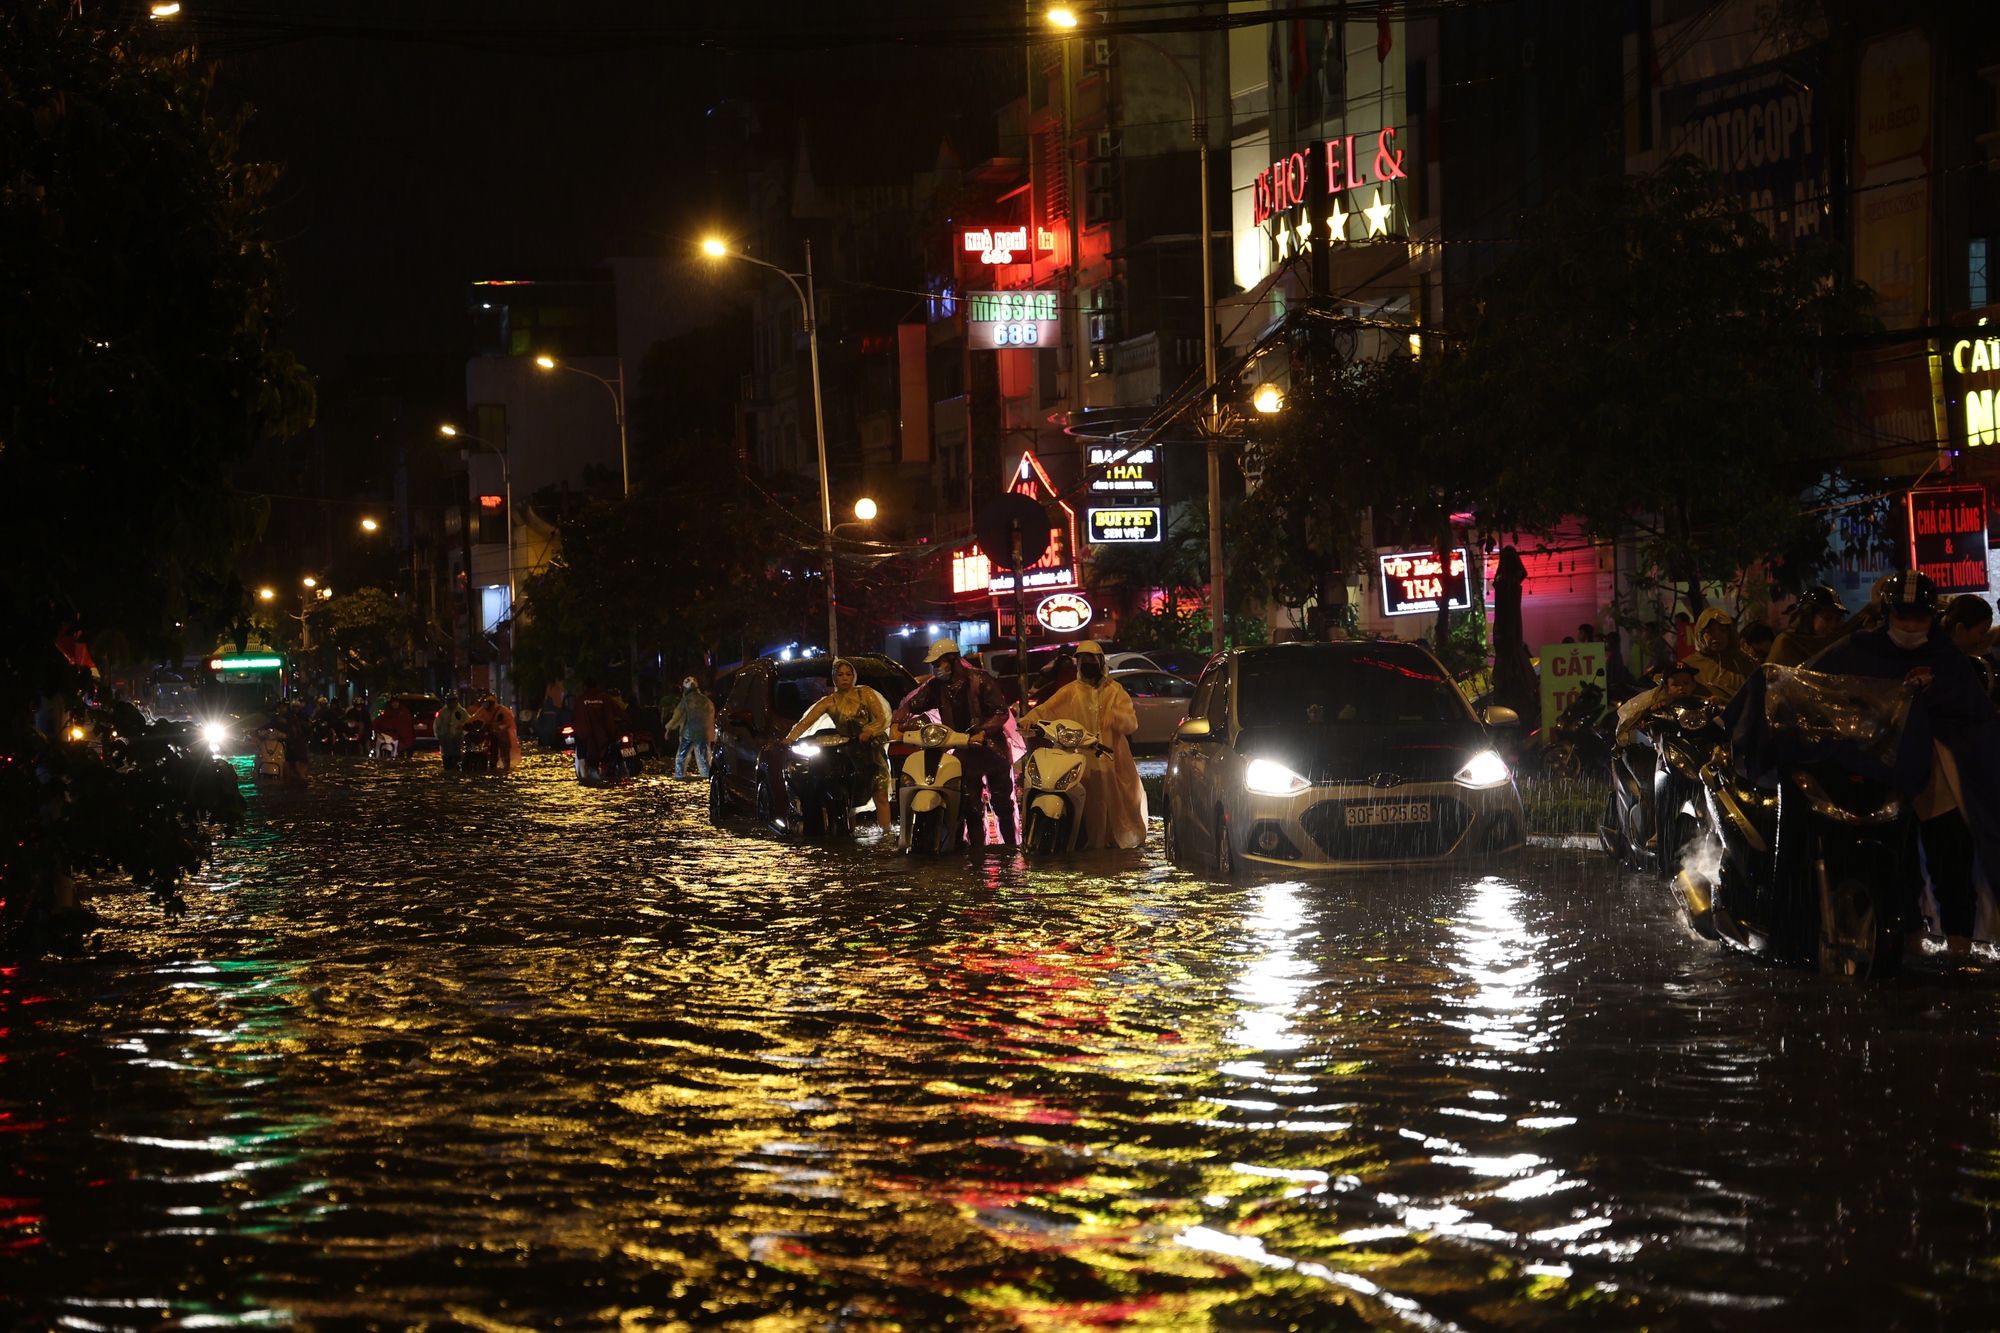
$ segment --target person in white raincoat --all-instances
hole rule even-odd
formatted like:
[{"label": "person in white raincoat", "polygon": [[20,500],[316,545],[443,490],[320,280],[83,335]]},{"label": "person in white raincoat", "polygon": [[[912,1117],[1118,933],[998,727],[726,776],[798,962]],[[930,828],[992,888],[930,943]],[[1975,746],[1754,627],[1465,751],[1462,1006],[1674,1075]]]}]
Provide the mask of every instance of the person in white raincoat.
[{"label": "person in white raincoat", "polygon": [[1146,797],[1128,741],[1137,726],[1136,711],[1125,689],[1107,676],[1103,649],[1095,641],[1085,641],[1077,646],[1078,677],[1023,717],[1023,728],[1039,720],[1068,720],[1095,734],[1111,752],[1106,758],[1088,752],[1082,782],[1085,792],[1085,820],[1090,848],[1136,848],[1145,840],[1148,819]]}]

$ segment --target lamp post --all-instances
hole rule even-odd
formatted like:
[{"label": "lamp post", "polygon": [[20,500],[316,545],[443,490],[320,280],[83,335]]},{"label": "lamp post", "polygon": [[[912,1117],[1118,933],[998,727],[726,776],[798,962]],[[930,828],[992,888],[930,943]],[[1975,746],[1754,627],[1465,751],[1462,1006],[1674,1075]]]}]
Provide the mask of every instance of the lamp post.
[{"label": "lamp post", "polygon": [[[702,252],[712,257],[738,259],[776,272],[790,284],[801,305],[805,330],[808,334],[818,461],[818,473],[822,506],[822,553],[827,586],[828,656],[838,656],[838,618],[828,464],[821,382],[819,350],[810,240],[804,241],[805,273],[794,275],[778,265],[730,249],[722,240],[712,238],[702,242]],[[799,278],[804,278],[805,286],[800,287]]]},{"label": "lamp post", "polygon": [[545,354],[535,357],[535,365],[546,371],[563,370],[589,377],[603,385],[612,398],[615,419],[620,438],[622,486],[623,494],[630,495],[629,457],[622,366],[622,355],[617,357],[618,373],[615,379],[609,379]]},{"label": "lamp post", "polygon": [[[461,432],[449,424],[441,424],[438,431],[442,437],[479,445],[498,458],[502,469],[504,498],[506,513],[507,582],[509,593],[509,615],[513,614],[516,598],[515,590],[514,523],[511,494],[511,474],[506,453],[490,442],[479,437]],[[467,570],[469,586],[471,571]]]},{"label": "lamp post", "polygon": [[[1208,408],[1201,429],[1206,442],[1209,534],[1209,557],[1212,651],[1220,652],[1224,645],[1224,583],[1220,467],[1224,428],[1217,387],[1216,315],[1212,247],[1205,53],[1201,54],[1202,89],[1199,93],[1178,58],[1147,38],[1122,33],[1121,39],[1142,45],[1158,53],[1181,78],[1190,100],[1192,138],[1197,148],[1202,289],[1204,372],[1210,390]],[[1076,29],[1080,21],[1076,11],[1060,7],[1049,10],[1045,16],[1050,25],[1066,32]]]}]

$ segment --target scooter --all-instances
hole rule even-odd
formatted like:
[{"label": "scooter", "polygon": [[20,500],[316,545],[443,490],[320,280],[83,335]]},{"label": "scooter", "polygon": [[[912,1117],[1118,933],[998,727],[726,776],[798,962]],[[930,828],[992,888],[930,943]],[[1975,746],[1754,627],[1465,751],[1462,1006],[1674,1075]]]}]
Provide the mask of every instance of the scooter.
[{"label": "scooter", "polygon": [[460,769],[466,772],[486,772],[492,765],[492,732],[486,723],[475,719],[467,721],[461,738]]},{"label": "scooter", "polygon": [[830,726],[807,733],[789,747],[793,758],[784,769],[784,786],[790,805],[789,830],[805,836],[840,835],[852,832],[855,810],[868,804],[873,796],[873,771],[868,762],[864,746],[852,731]]},{"label": "scooter", "polygon": [[1671,876],[1680,864],[1683,849],[1698,833],[1702,819],[1700,771],[1717,746],[1726,742],[1721,705],[1709,698],[1691,697],[1662,705],[1641,721],[1634,741],[1613,751],[1610,762],[1611,789],[1598,834],[1602,847],[1632,868]]},{"label": "scooter", "polygon": [[1023,759],[1023,803],[1026,815],[1021,844],[1026,852],[1045,854],[1074,850],[1082,844],[1085,832],[1084,792],[1082,785],[1086,751],[1103,756],[1112,753],[1097,736],[1063,720],[1035,721],[1028,730],[1043,743],[1032,749]]},{"label": "scooter", "polygon": [[950,750],[972,743],[972,738],[936,721],[902,733],[898,740],[915,748],[905,759],[898,778],[898,803],[900,819],[899,850],[904,852],[947,853],[958,845],[962,788],[962,764]]},{"label": "scooter", "polygon": [[282,733],[273,727],[259,729],[254,735],[258,745],[255,753],[254,774],[259,782],[282,780],[286,773],[285,742]]},{"label": "scooter", "polygon": [[1600,769],[1609,757],[1615,718],[1607,709],[1603,691],[1592,681],[1580,686],[1577,696],[1554,722],[1543,753],[1543,772],[1545,777],[1559,779],[1579,779]]},{"label": "scooter", "polygon": [[[1825,754],[1781,761],[1774,789],[1760,789],[1736,768],[1727,749],[1718,745],[1700,771],[1703,804],[1702,841],[1687,854],[1673,884],[1692,928],[1711,939],[1788,964],[1853,978],[1893,975],[1900,967],[1906,933],[1914,923],[1913,869],[1918,865],[1916,817],[1893,786]],[[1781,747],[1812,753],[1812,742],[1838,736],[1887,756],[1895,751],[1909,703],[1901,682],[1797,672],[1770,685],[1783,721],[1772,726]]]}]

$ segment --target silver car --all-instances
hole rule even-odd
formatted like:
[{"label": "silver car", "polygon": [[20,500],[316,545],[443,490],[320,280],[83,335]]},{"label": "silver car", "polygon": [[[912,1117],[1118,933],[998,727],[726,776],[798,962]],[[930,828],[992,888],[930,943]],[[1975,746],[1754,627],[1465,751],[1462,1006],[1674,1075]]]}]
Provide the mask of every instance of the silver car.
[{"label": "silver car", "polygon": [[1517,723],[1512,710],[1493,708],[1477,716],[1436,659],[1420,646],[1391,642],[1282,644],[1231,651],[1210,660],[1170,750],[1166,780],[1166,842],[1171,860],[1208,862],[1223,877],[1254,865],[1303,871],[1455,860],[1512,851],[1523,844],[1522,803],[1509,767],[1491,743],[1486,727]]}]

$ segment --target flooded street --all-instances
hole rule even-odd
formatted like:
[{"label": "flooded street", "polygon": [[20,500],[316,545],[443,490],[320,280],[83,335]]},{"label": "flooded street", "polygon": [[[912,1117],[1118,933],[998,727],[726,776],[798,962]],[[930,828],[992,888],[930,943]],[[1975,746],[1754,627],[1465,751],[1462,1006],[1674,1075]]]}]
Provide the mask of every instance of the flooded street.
[{"label": "flooded street", "polygon": [[256,792],[250,822],[172,924],[136,898],[98,901],[107,921],[88,957],[11,967],[0,987],[0,1321],[17,1328],[843,1329],[1968,1328],[1999,1322],[2000,996],[1985,974],[1936,972],[1859,988],[1723,956],[1680,927],[1662,887],[1586,852],[1534,850],[1494,868],[1220,885],[1164,864],[1157,847],[1030,868],[1011,855],[911,862],[877,843],[798,846],[749,827],[708,828],[703,786],[654,776],[615,790],[583,790],[548,756],[508,781],[444,774],[429,755],[406,767],[336,760],[310,789]]}]

